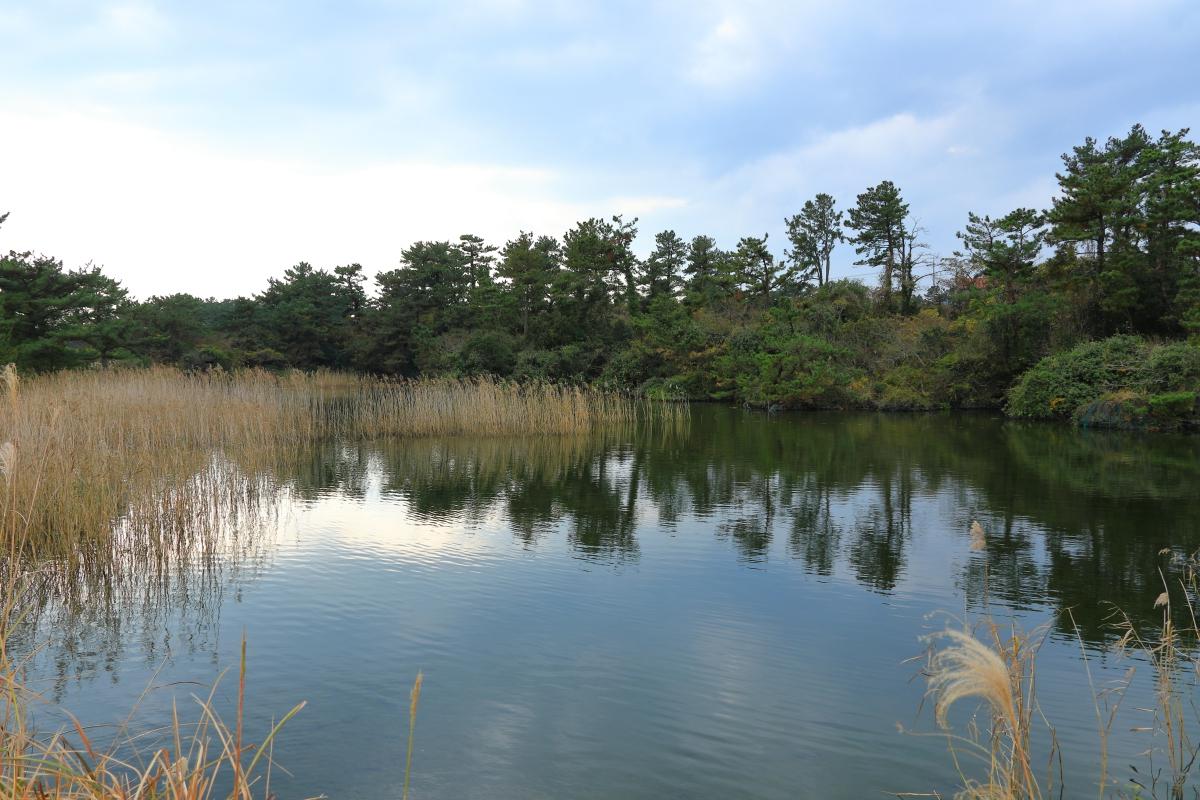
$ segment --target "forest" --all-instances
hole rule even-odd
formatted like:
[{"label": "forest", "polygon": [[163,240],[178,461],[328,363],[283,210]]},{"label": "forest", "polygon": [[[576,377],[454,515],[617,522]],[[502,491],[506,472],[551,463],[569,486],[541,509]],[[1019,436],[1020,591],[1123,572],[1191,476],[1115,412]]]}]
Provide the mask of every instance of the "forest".
[{"label": "forest", "polygon": [[[670,230],[658,232],[646,258],[634,253],[639,221],[618,216],[583,220],[559,237],[522,231],[500,247],[468,233],[453,241],[418,241],[403,249],[397,266],[369,278],[360,264],[291,266],[253,297],[218,299],[179,294],[138,300],[99,267],[69,269],[53,257],[22,251],[0,256],[0,360],[26,372],[166,363],[189,371],[244,368],[350,371],[385,376],[449,375],[586,384],[668,399],[716,400],[766,408],[926,410],[949,408],[999,408],[1016,417],[1072,419],[1081,424],[1172,429],[1196,426],[1200,371],[1200,149],[1185,129],[1152,136],[1141,126],[1104,141],[1089,138],[1063,155],[1057,194],[1048,209],[1017,208],[995,217],[966,211],[955,253],[932,254],[900,187],[885,179],[841,207],[832,195],[819,192],[787,220],[782,252],[764,236],[746,235],[730,246],[703,234],[687,239]],[[857,264],[878,273],[873,285],[831,277],[832,254],[851,247]]]}]

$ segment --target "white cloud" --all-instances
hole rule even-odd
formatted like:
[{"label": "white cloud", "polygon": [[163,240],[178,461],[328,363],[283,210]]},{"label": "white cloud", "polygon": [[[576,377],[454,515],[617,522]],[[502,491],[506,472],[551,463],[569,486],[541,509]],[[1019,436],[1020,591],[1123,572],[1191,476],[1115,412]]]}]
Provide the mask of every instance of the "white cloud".
[{"label": "white cloud", "polygon": [[711,193],[734,201],[760,220],[763,205],[786,207],[786,201],[800,202],[819,191],[833,192],[849,201],[856,193],[881,180],[890,179],[904,185],[907,180],[918,180],[944,168],[951,158],[948,154],[952,148],[964,148],[963,152],[952,159],[957,162],[969,157],[964,141],[977,141],[978,133],[970,112],[959,110],[947,114],[923,117],[905,112],[861,125],[821,135],[804,144],[746,164],[718,179]]},{"label": "white cloud", "polygon": [[[949,252],[955,245],[953,234],[965,219],[967,209],[993,214],[1005,212],[1019,204],[1045,208],[1051,195],[1053,165],[1047,170],[1051,179],[1028,184],[1019,176],[1004,173],[1004,163],[995,163],[994,154],[1002,150],[1009,128],[1006,115],[981,100],[973,100],[942,114],[899,113],[860,125],[819,134],[799,144],[745,163],[713,179],[697,178],[689,182],[687,212],[676,215],[667,207],[643,222],[645,230],[666,223],[686,232],[715,234],[723,247],[732,247],[740,236],[768,232],[775,252],[783,250],[783,219],[818,192],[830,192],[843,210],[853,205],[857,194],[885,179],[898,184],[914,215],[926,227],[934,252]],[[864,270],[852,266],[853,250],[847,244],[835,251],[835,273],[861,275]]]},{"label": "white cloud", "polygon": [[728,15],[721,18],[697,44],[688,72],[691,79],[701,84],[715,88],[723,88],[737,85],[754,76],[761,65],[761,45],[744,18],[739,15]]},{"label": "white cloud", "polygon": [[106,6],[101,10],[99,30],[104,36],[115,38],[122,41],[154,44],[160,42],[171,30],[170,21],[151,4],[144,2],[131,1],[114,3]]},{"label": "white cloud", "polygon": [[0,128],[10,133],[0,154],[0,209],[14,212],[0,233],[0,247],[43,251],[64,259],[69,267],[93,260],[139,296],[179,291],[222,296],[259,291],[270,277],[302,259],[323,267],[358,261],[372,271],[395,266],[401,250],[413,240],[451,238],[470,231],[500,243],[522,229],[559,234],[580,218],[620,211],[631,214],[680,205],[679,199],[659,196],[584,199],[569,193],[567,176],[547,170],[478,163],[440,163],[393,160],[330,169],[318,163],[223,152],[201,142],[130,123],[99,113],[17,112],[0,110]]},{"label": "white cloud", "polygon": [[681,3],[669,0],[666,5],[674,19],[700,18],[704,26],[694,37],[693,45],[688,53],[684,72],[690,80],[706,88],[720,90],[742,87],[770,74],[781,65],[813,74],[826,70],[826,32],[842,18],[834,5],[803,0],[781,3],[770,0],[702,0],[698,2]]}]

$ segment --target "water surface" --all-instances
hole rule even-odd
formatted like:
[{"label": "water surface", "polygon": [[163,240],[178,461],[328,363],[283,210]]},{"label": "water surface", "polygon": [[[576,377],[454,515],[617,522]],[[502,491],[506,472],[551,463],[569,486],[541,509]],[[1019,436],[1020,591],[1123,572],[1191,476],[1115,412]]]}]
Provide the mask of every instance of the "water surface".
[{"label": "water surface", "polygon": [[[249,702],[255,730],[302,699],[309,704],[279,739],[272,788],[283,796],[398,797],[407,731],[408,689],[418,669],[425,675],[414,756],[414,798],[856,798],[953,788],[956,775],[933,725],[914,662],[924,634],[982,614],[1050,630],[1039,662],[1041,699],[1063,746],[1070,796],[1094,796],[1097,725],[1082,660],[1085,652],[1100,686],[1132,664],[1111,655],[1110,602],[1151,623],[1165,546],[1187,553],[1200,546],[1200,445],[1195,438],[1133,436],[1010,423],[989,415],[772,415],[698,406],[683,428],[574,438],[420,440],[325,446],[275,459],[265,478],[277,493],[265,518],[245,522],[215,555],[165,567],[141,565],[75,603],[50,604],[24,639],[33,680],[50,700],[95,726],[122,718],[140,699],[137,728],[163,724],[174,699],[184,716],[221,671],[235,664],[243,631],[250,642]],[[1127,728],[1149,722],[1132,711],[1112,745],[1119,774],[1147,745]],[[986,553],[969,550],[972,519],[989,532]],[[1141,683],[1128,707],[1148,704]],[[217,694],[228,708],[234,682]]]}]

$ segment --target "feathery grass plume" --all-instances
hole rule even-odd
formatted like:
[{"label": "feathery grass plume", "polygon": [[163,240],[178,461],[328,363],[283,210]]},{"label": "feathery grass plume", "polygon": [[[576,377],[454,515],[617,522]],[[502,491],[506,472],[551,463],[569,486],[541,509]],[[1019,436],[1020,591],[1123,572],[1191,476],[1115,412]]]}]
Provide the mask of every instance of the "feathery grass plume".
[{"label": "feathery grass plume", "polygon": [[15,470],[16,450],[12,442],[4,442],[0,447],[0,475],[7,477]]},{"label": "feathery grass plume", "polygon": [[[973,721],[965,735],[947,734],[961,779],[958,800],[1039,800],[1044,794],[1031,769],[1030,735],[1035,712],[1040,717],[1035,688],[1035,666],[1043,635],[1024,635],[1014,628],[1006,637],[990,616],[985,618],[983,638],[965,630],[949,629],[923,638],[930,646],[926,676],[938,724],[947,728],[949,707],[963,699],[974,698],[983,701],[990,724],[982,733]],[[1175,609],[1167,575],[1159,571],[1163,589],[1152,604],[1162,612],[1161,625],[1141,628],[1121,609],[1114,610],[1117,651],[1135,656],[1137,664],[1150,664],[1156,701],[1153,707],[1136,709],[1152,715],[1152,724],[1133,727],[1132,732],[1149,735],[1151,742],[1143,753],[1149,768],[1130,767],[1135,773],[1124,786],[1132,786],[1132,797],[1183,800],[1200,755],[1200,742],[1191,728],[1200,718],[1194,699],[1200,687],[1200,658],[1196,652],[1200,629],[1192,600],[1200,593],[1200,551],[1183,558],[1168,546],[1157,552],[1180,570],[1178,580],[1185,609]],[[1109,763],[1109,739],[1138,667],[1130,666],[1121,679],[1098,691],[1094,685],[1086,647],[1069,608],[1066,612],[1081,649],[1083,671],[1092,690],[1099,740],[1097,790],[1099,798],[1114,796]],[[961,745],[986,763],[986,777],[982,780],[965,775],[959,764],[955,745]],[[1065,787],[1049,781],[1044,796],[1064,796]],[[1058,752],[1056,736],[1051,726],[1049,760],[1052,764]],[[1116,796],[1131,796],[1118,789]]]},{"label": "feathery grass plume", "polygon": [[979,697],[991,706],[993,714],[1007,722],[1012,728],[1016,727],[1012,679],[1008,666],[999,653],[968,632],[948,629],[934,636],[950,640],[951,644],[935,652],[930,663],[931,669],[928,679],[929,692],[935,697],[935,717],[940,726],[948,727],[947,710],[957,701],[969,697]]},{"label": "feathery grass plume", "polygon": [[970,528],[970,551],[982,551],[986,550],[986,535],[984,529],[978,521],[972,521]]},{"label": "feathery grass plume", "polygon": [[15,412],[19,404],[19,388],[20,382],[19,375],[14,364],[8,363],[0,374],[0,378],[3,382],[10,412]]},{"label": "feathery grass plume", "polygon": [[935,719],[942,728],[950,728],[948,712],[955,703],[970,698],[981,700],[987,709],[990,723],[985,739],[958,737],[976,753],[984,757],[987,764],[987,780],[982,782],[965,778],[960,798],[1020,798],[1032,800],[1043,796],[1032,769],[1029,744],[1035,706],[1034,687],[1034,666],[1037,648],[1032,639],[1013,629],[1006,638],[995,624],[989,624],[990,644],[969,631],[948,628],[925,638],[930,645],[946,641],[944,646],[932,649],[926,675],[929,694],[934,698]]}]

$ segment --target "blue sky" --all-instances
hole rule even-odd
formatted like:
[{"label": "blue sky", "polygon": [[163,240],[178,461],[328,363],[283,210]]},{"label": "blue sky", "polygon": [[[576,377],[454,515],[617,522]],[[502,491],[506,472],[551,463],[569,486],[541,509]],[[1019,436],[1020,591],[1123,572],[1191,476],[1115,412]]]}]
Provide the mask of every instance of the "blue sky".
[{"label": "blue sky", "polygon": [[[0,233],[0,248],[42,250],[75,267],[91,260],[141,296],[176,291],[222,296],[254,292],[299,259],[325,267],[358,260],[372,272],[393,267],[408,242],[475,232],[500,244],[521,229],[558,235],[579,218],[617,213],[639,217],[643,253],[657,230],[710,234],[730,248],[740,235],[767,233],[781,255],[783,219],[818,191],[830,191],[844,208],[867,186],[887,178],[899,184],[936,253],[949,253],[968,210],[997,215],[1019,205],[1048,206],[1060,155],[1085,137],[1121,134],[1139,120],[1153,131],[1200,124],[1200,4],[1191,0],[1090,0],[1086,2],[787,2],[711,0],[585,3],[484,0],[461,2],[78,2],[0,2],[0,207],[13,213]],[[835,256],[835,273],[869,278],[844,245]]]}]

